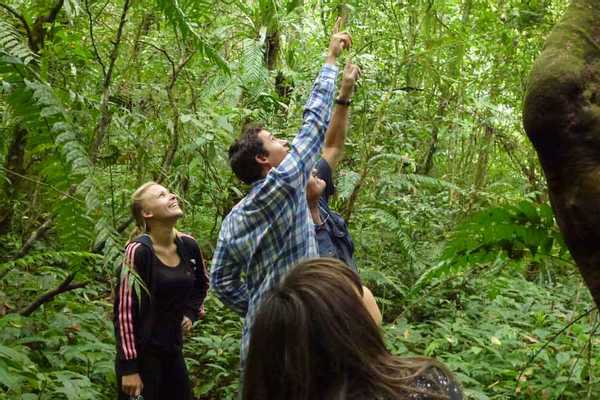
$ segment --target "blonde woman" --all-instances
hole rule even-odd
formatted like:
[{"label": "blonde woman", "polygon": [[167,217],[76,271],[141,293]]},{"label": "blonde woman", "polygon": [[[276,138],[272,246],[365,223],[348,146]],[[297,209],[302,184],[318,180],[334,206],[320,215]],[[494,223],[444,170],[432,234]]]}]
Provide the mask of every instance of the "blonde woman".
[{"label": "blonde woman", "polygon": [[141,234],[127,244],[114,303],[114,320],[117,349],[116,371],[119,399],[136,398],[141,395],[144,400],[168,399],[177,400],[192,400],[191,388],[182,352],[182,336],[191,330],[192,323],[203,316],[202,304],[208,288],[208,278],[200,250],[194,238],[178,232],[175,228],[176,222],[183,214],[176,196],[163,186],[154,182],[147,182],[136,190],[132,197],[132,213]]}]

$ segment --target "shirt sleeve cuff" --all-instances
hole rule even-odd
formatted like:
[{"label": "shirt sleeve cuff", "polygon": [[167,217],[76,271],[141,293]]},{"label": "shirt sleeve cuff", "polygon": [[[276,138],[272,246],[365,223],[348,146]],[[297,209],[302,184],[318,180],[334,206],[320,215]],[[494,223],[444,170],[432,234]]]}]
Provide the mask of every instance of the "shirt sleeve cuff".
[{"label": "shirt sleeve cuff", "polygon": [[118,362],[118,366],[119,372],[121,376],[129,375],[133,374],[138,373],[138,368],[137,359],[132,359],[130,360],[119,360]]},{"label": "shirt sleeve cuff", "polygon": [[322,69],[321,72],[321,76],[324,78],[329,79],[333,79],[335,80],[338,74],[339,70],[338,65],[324,64]]}]

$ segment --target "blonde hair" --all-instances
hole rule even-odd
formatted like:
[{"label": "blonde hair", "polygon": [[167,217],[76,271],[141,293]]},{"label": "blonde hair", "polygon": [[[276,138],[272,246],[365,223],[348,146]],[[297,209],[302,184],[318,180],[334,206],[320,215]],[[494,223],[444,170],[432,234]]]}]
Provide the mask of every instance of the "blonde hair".
[{"label": "blonde hair", "polygon": [[132,232],[129,238],[133,238],[141,234],[149,232],[149,228],[143,215],[143,198],[145,193],[150,187],[154,185],[158,185],[158,183],[153,181],[148,181],[136,189],[132,195],[131,210],[132,215],[135,221],[136,226]]}]

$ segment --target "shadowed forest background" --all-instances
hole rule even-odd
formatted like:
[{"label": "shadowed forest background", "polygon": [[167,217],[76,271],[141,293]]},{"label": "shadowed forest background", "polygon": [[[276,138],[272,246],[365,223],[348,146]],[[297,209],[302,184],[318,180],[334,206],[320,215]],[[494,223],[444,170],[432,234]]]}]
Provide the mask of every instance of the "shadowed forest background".
[{"label": "shadowed forest background", "polygon": [[[567,0],[412,0],[408,1],[266,0],[245,1],[165,0],[0,0],[0,395],[1,399],[112,399],[115,395],[112,295],[116,269],[133,224],[129,215],[130,193],[144,181],[155,179],[180,195],[187,214],[177,227],[195,236],[209,262],[222,218],[246,191],[227,166],[227,150],[245,121],[259,120],[278,135],[292,138],[299,127],[302,107],[321,63],[333,23],[339,15],[347,16],[347,28],[353,35],[352,61],[363,69],[353,104],[345,157],[339,168],[334,206],[348,221],[356,246],[356,261],[366,285],[372,289],[384,314],[384,332],[389,347],[398,355],[423,354],[443,360],[462,382],[468,399],[596,399],[600,397],[600,318],[556,226],[539,161],[523,130],[521,112],[529,74],[549,32],[567,7]],[[209,293],[206,319],[197,324],[184,349],[197,399],[236,398],[241,320]]]}]

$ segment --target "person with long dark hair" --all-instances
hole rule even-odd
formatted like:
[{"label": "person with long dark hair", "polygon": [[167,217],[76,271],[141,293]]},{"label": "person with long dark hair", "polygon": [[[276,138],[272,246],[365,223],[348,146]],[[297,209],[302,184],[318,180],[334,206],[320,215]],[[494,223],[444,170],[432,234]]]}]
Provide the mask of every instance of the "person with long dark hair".
[{"label": "person with long dark hair", "polygon": [[132,214],[135,219],[139,235],[127,244],[114,303],[114,321],[117,350],[116,370],[119,399],[124,400],[142,395],[145,400],[192,400],[191,387],[182,353],[183,334],[192,330],[192,323],[203,316],[203,302],[208,289],[208,277],[200,250],[194,238],[179,232],[175,229],[176,222],[183,214],[175,194],[156,182],[147,182],[136,190],[132,197]]},{"label": "person with long dark hair", "polygon": [[301,262],[267,295],[258,310],[252,329],[244,373],[242,400],[426,400],[440,399],[461,400],[463,396],[459,385],[449,370],[441,362],[425,357],[398,357],[391,354],[386,348],[377,323],[380,316],[370,293],[362,286],[359,276],[339,260],[331,258],[318,258]]}]

